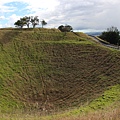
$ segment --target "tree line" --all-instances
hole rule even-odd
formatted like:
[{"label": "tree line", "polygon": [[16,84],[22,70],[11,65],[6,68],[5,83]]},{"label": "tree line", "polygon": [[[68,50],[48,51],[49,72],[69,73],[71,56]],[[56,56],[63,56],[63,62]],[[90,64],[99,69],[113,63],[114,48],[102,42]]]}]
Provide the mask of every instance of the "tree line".
[{"label": "tree line", "polygon": [[[30,23],[34,29],[35,28],[37,24],[38,26],[40,21],[43,29],[43,26],[47,24],[47,22],[45,20],[39,21],[38,16],[32,17],[34,16],[28,16],[30,17],[26,16],[22,18],[21,18],[14,23],[15,27],[22,28],[25,26],[27,26],[28,29],[30,27]],[[57,28],[62,32],[70,32],[74,29],[69,25],[66,25],[64,26],[62,25]]]},{"label": "tree line", "polygon": [[110,43],[111,44],[119,45],[120,43],[120,33],[118,29],[116,29],[118,28],[113,26],[109,28],[107,28],[107,31],[102,32],[102,33],[99,37],[104,40]]},{"label": "tree line", "polygon": [[[29,29],[30,25],[30,23],[33,27],[34,28],[35,28],[37,24],[38,25],[39,25],[39,21],[40,22],[38,18],[38,16],[33,17],[35,16],[28,16],[30,17],[26,16],[22,18],[21,18],[14,23],[15,26],[19,28],[24,28],[22,27],[27,26]],[[42,28],[44,28],[42,27],[48,23],[44,20],[41,21]]]}]

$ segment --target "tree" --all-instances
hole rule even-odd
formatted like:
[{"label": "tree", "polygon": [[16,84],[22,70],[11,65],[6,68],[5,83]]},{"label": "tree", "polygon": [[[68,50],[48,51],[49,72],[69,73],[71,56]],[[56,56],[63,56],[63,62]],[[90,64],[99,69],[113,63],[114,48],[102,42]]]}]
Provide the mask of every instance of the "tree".
[{"label": "tree", "polygon": [[69,25],[67,25],[65,26],[62,25],[57,28],[62,32],[70,32],[74,29]]},{"label": "tree", "polygon": [[22,21],[18,20],[14,23],[15,27],[21,27],[22,29],[21,22]]},{"label": "tree", "polygon": [[31,17],[31,21],[29,21],[33,24],[32,25],[34,29],[36,25],[39,25],[39,21],[38,16],[33,17],[32,15]]},{"label": "tree", "polygon": [[24,19],[21,18],[20,20],[16,20],[18,21],[13,24],[17,27],[24,28],[22,27],[26,24],[24,20]]},{"label": "tree", "polygon": [[43,26],[47,24],[48,23],[44,21],[46,20],[42,20],[41,22],[42,26],[43,29]]},{"label": "tree", "polygon": [[62,32],[64,32],[64,26],[62,25],[57,28]]},{"label": "tree", "polygon": [[118,44],[120,38],[118,29],[116,28],[118,27],[113,27],[113,26],[109,28],[108,27],[106,32],[102,32],[102,33],[99,37],[104,40],[112,44]]},{"label": "tree", "polygon": [[26,16],[24,17],[27,27],[29,28],[30,23],[31,19],[32,18]]},{"label": "tree", "polygon": [[17,26],[16,27],[24,28],[22,27],[26,25],[27,25],[29,29],[30,19],[30,17],[25,16],[25,17],[19,19],[21,20],[16,20],[18,21],[13,24]]},{"label": "tree", "polygon": [[65,28],[66,33],[67,32],[71,32],[73,29],[70,25],[66,25]]},{"label": "tree", "polygon": [[[26,16],[22,18],[19,19],[21,20],[16,20],[18,21],[13,24],[17,26],[15,27],[19,27],[23,28],[23,26],[27,25],[28,29],[31,22],[34,29],[35,27],[35,26],[39,24],[39,21],[38,16],[33,17],[33,16],[30,17]],[[45,21],[44,25],[46,23]]]}]

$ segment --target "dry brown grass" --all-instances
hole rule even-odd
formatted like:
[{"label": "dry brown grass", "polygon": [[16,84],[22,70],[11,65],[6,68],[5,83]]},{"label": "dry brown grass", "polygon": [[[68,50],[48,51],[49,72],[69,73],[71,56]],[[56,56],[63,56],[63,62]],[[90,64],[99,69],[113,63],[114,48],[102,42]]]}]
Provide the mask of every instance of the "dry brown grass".
[{"label": "dry brown grass", "polygon": [[67,115],[63,117],[58,113],[58,114],[54,115],[50,115],[46,116],[44,113],[44,116],[36,113],[34,114],[26,114],[28,113],[24,114],[26,113],[21,114],[23,113],[13,114],[0,114],[0,120],[120,120],[120,108],[118,107],[116,108],[110,108],[103,110],[101,110],[93,112],[84,113],[77,115],[71,115],[68,117]]},{"label": "dry brown grass", "polygon": [[120,120],[120,108],[115,108],[117,109],[113,109],[106,111],[108,110],[104,111],[99,111],[92,113],[90,113],[78,116],[71,117],[67,118],[68,117],[64,118],[61,118],[57,120]]}]

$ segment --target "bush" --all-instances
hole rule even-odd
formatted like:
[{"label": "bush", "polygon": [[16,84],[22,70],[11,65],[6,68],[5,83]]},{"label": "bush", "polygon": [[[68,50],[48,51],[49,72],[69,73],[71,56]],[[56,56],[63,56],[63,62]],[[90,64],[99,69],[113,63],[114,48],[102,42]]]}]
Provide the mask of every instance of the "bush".
[{"label": "bush", "polygon": [[57,28],[62,32],[70,32],[74,29],[69,25],[67,25],[65,26],[62,25]]},{"label": "bush", "polygon": [[115,27],[110,27],[112,28],[108,28],[106,32],[102,32],[102,33],[99,37],[104,40],[112,44],[118,44],[120,38],[118,29]]}]

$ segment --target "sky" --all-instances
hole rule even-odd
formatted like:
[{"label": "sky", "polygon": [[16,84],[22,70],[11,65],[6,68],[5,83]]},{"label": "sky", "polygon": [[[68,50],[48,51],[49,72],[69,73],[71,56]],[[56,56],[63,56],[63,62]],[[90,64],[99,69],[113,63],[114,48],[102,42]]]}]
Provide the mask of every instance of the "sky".
[{"label": "sky", "polygon": [[[88,32],[95,31],[102,31],[112,26],[117,27],[120,31],[120,0],[72,0],[0,0],[0,28],[11,27],[15,27],[14,24],[16,21],[25,16],[38,16],[38,17],[40,21],[44,19],[47,23],[46,28],[57,28],[61,25],[70,25],[72,26],[74,30],[81,31],[90,31]],[[41,27],[41,24],[37,26],[37,27]]]}]

